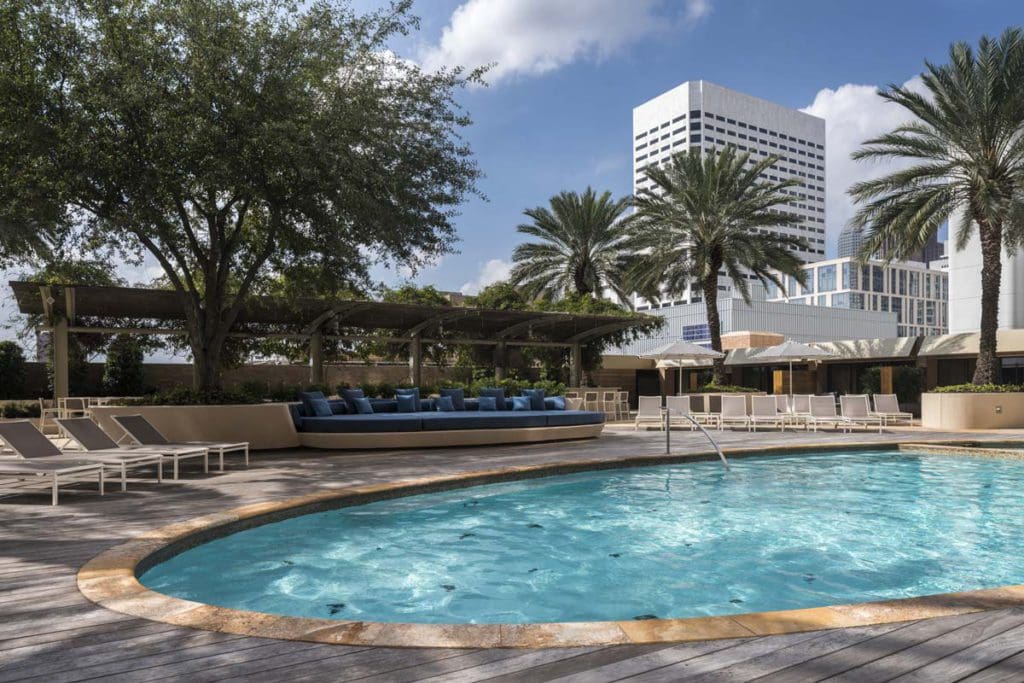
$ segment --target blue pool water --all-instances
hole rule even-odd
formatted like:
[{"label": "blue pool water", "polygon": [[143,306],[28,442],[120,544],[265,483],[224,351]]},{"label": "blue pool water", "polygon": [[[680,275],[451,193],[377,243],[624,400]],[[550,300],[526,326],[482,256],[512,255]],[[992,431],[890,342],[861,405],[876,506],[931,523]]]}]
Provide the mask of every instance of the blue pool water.
[{"label": "blue pool water", "polygon": [[156,591],[216,605],[285,615],[395,622],[446,623],[512,623],[685,617],[795,608],[913,596],[1024,583],[1024,461],[881,452],[822,455],[765,456],[736,460],[730,473],[714,462],[591,472],[427,494],[308,515],[247,530],[198,546],[150,569],[140,580]]}]

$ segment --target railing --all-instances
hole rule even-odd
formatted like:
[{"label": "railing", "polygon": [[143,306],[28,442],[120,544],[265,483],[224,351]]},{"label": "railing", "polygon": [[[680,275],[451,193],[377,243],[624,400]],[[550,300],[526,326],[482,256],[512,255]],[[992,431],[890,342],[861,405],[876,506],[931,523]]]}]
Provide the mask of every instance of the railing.
[{"label": "railing", "polygon": [[[702,432],[714,448],[726,470],[732,470],[723,452],[717,443],[701,424],[691,415],[686,414],[682,416],[687,419],[698,429]],[[670,435],[671,431],[670,414],[669,409],[662,407],[662,413],[663,425],[665,430],[666,438],[666,454],[670,454]]]}]

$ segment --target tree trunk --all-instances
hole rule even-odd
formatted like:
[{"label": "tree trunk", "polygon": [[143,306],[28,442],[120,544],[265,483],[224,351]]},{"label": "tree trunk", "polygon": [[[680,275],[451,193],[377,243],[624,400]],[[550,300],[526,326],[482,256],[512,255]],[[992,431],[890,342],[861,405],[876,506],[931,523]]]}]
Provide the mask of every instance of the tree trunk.
[{"label": "tree trunk", "polygon": [[[720,319],[717,308],[718,288],[718,268],[715,267],[711,276],[702,281],[703,294],[706,308],[706,313],[711,344],[713,350],[721,352],[722,348]],[[724,384],[724,358],[717,358],[713,360],[712,380],[713,384]]]},{"label": "tree trunk", "polygon": [[992,384],[1001,382],[1000,361],[996,355],[997,347],[998,311],[1001,282],[1002,232],[1001,224],[991,224],[987,221],[978,221],[982,256],[981,289],[981,312],[979,350],[976,367],[973,379],[973,384]]}]

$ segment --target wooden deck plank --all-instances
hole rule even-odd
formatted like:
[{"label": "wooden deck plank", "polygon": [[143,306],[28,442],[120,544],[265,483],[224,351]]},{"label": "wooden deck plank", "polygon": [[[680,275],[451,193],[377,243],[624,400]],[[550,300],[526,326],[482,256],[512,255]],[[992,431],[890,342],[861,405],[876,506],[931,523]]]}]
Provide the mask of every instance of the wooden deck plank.
[{"label": "wooden deck plank", "polygon": [[986,668],[979,672],[962,679],[962,683],[1020,683],[1024,678],[1024,651],[1007,658]]},{"label": "wooden deck plank", "polygon": [[[1024,651],[1024,624],[1008,630],[973,645],[901,676],[894,680],[903,683],[927,683],[940,680],[957,680],[985,670],[994,665]],[[1024,668],[1018,672],[1024,680]]]},{"label": "wooden deck plank", "polygon": [[615,681],[634,675],[657,669],[692,658],[732,647],[747,639],[704,641],[677,645],[621,660],[587,670],[562,676],[556,679],[560,683],[597,683]]},{"label": "wooden deck plank", "polygon": [[594,652],[581,654],[527,668],[490,679],[495,683],[520,683],[526,681],[551,680],[582,671],[588,671],[636,656],[671,649],[671,645],[660,644],[658,645],[608,647]]},{"label": "wooden deck plank", "polygon": [[498,661],[480,664],[464,668],[451,673],[438,676],[430,674],[415,680],[419,683],[439,683],[443,681],[447,683],[468,683],[485,680],[491,681],[500,677],[561,660],[574,658],[586,653],[598,651],[603,648],[574,648],[566,649],[520,650],[517,655]]}]

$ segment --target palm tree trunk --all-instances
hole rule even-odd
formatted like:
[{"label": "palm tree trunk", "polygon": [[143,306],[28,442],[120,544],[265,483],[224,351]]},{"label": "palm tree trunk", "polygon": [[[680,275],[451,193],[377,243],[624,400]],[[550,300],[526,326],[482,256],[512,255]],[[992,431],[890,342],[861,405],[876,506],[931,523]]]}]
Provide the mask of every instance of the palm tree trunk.
[{"label": "palm tree trunk", "polygon": [[972,380],[974,384],[991,384],[1000,382],[1000,361],[996,355],[997,347],[998,311],[1001,282],[1002,232],[1001,224],[991,224],[986,220],[978,220],[982,257],[981,290],[981,312],[979,350],[975,372]]},{"label": "palm tree trunk", "polygon": [[[717,309],[718,287],[718,267],[712,270],[712,275],[702,281],[702,286],[709,332],[712,349],[716,351],[722,352],[721,327],[719,313]],[[717,358],[713,360],[712,381],[715,385],[724,383],[724,358]]]}]

